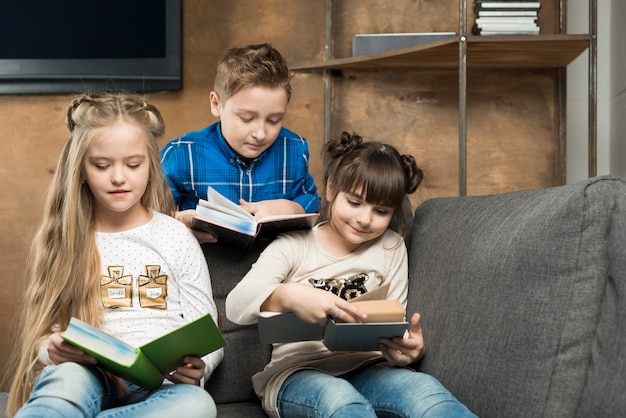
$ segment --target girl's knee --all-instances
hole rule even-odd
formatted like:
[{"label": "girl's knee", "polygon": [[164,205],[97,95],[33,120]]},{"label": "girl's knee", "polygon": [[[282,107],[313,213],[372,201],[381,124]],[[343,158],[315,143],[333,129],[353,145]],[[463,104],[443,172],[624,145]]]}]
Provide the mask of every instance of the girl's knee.
[{"label": "girl's knee", "polygon": [[339,417],[348,416],[357,416],[361,417],[376,416],[370,402],[351,385],[341,379],[337,379],[342,383],[341,387],[337,386],[332,390],[324,391],[319,400],[318,407],[320,411],[324,412],[323,416],[335,416]]},{"label": "girl's knee", "polygon": [[198,386],[182,384],[175,385],[177,405],[185,405],[185,417],[216,417],[217,413],[216,405],[210,394],[204,389]]},{"label": "girl's knee", "polygon": [[67,390],[75,392],[79,388],[86,390],[91,390],[95,387],[101,388],[102,384],[98,375],[100,372],[96,369],[88,367],[72,362],[68,362],[46,367],[42,372],[35,387],[42,386],[48,386],[51,382],[57,390],[63,392]]},{"label": "girl's knee", "polygon": [[47,410],[49,415],[53,416],[55,412],[60,416],[75,416],[79,417],[94,416],[100,409],[103,390],[97,370],[74,363],[69,362],[46,367],[41,373],[34,386],[30,396],[20,412],[27,415],[34,411]]}]

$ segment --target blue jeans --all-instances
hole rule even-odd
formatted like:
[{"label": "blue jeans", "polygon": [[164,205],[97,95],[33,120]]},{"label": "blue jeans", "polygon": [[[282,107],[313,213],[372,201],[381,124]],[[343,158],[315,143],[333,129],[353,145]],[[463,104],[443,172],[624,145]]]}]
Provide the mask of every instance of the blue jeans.
[{"label": "blue jeans", "polygon": [[431,418],[476,417],[432,376],[406,368],[388,366],[386,363],[378,363],[361,368],[342,376],[336,377],[317,370],[301,370],[290,375],[282,385],[278,397],[278,409],[281,417],[331,417],[335,418],[374,417],[426,417]]},{"label": "blue jeans", "polygon": [[177,416],[194,417],[216,417],[216,407],[212,397],[201,387],[186,384],[164,385],[155,391],[148,391],[133,384],[128,384],[130,391],[122,394],[118,393],[106,376],[98,369],[69,362],[53,366],[47,366],[41,373],[36,382],[28,400],[15,416],[20,418],[25,417],[78,417],[135,417],[139,416],[160,417],[173,417]]}]

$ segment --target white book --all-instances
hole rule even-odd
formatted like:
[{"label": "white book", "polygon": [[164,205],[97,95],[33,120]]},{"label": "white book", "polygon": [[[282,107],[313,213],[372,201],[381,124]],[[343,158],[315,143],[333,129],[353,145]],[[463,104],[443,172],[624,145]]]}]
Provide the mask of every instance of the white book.
[{"label": "white book", "polygon": [[506,18],[499,17],[495,18],[476,18],[475,23],[479,25],[484,24],[528,24],[535,25],[535,20],[537,19],[531,17],[527,18]]},{"label": "white book", "polygon": [[315,223],[319,215],[318,213],[293,214],[268,216],[257,220],[248,212],[239,205],[232,202],[209,186],[206,200],[200,199],[196,207],[196,214],[192,220],[191,227],[197,230],[209,232],[217,236],[219,241],[244,248],[251,246],[257,237],[271,238],[287,230],[311,229]]},{"label": "white book", "polygon": [[483,36],[510,35],[536,35],[540,34],[539,28],[532,30],[481,30],[480,35]]},{"label": "white book", "polygon": [[478,18],[487,17],[537,17],[539,13],[535,10],[478,10]]},{"label": "white book", "polygon": [[529,25],[519,24],[515,25],[497,24],[487,24],[483,25],[478,25],[478,28],[481,29],[481,32],[486,30],[493,31],[499,30],[504,31],[532,31],[540,29],[535,25]]},{"label": "white book", "polygon": [[484,1],[480,1],[476,3],[481,9],[540,9],[540,2],[524,1],[512,2]]}]

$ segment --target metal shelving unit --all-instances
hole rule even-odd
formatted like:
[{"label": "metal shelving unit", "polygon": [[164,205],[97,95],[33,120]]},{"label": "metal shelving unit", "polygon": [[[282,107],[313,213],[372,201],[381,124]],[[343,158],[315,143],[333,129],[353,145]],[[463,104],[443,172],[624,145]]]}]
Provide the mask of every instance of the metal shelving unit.
[{"label": "metal shelving unit", "polygon": [[589,0],[589,34],[566,34],[565,18],[567,5],[565,0],[559,1],[559,34],[507,36],[474,36],[467,34],[468,0],[459,0],[459,21],[458,36],[412,47],[363,56],[340,58],[332,58],[333,15],[333,0],[326,0],[325,61],[295,63],[290,67],[295,71],[324,71],[324,137],[326,142],[330,134],[332,70],[350,69],[357,70],[450,69],[458,68],[459,78],[459,180],[459,195],[467,195],[467,70],[481,69],[559,68],[559,74],[559,152],[559,174],[561,183],[565,183],[565,67],[589,47],[589,177],[596,175],[597,120],[596,44],[597,0]]}]

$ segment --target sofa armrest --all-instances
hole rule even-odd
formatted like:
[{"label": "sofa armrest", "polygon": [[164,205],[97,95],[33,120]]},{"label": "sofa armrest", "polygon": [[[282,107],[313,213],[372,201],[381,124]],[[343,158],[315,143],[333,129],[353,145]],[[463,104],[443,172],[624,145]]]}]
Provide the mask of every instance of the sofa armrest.
[{"label": "sofa armrest", "polygon": [[[614,368],[622,358],[618,379],[625,381],[624,301],[615,293],[618,305],[608,309],[606,295],[611,275],[624,286],[624,209],[623,198],[626,194],[625,178],[608,176],[591,179],[573,185],[485,196],[438,198],[425,202],[416,210],[411,241],[409,265],[410,284],[408,308],[422,314],[426,353],[420,365],[420,369],[439,378],[458,398],[480,416],[574,416],[584,393],[595,392],[590,398],[602,402],[610,399],[600,395],[606,372],[598,365],[591,366],[600,346],[598,323],[606,316],[613,318],[613,325],[605,329],[604,334],[618,333],[621,353],[611,353],[604,362],[604,368]],[[611,403],[618,399],[618,410],[625,412],[626,395],[611,392]],[[588,374],[598,369],[593,389],[589,388]],[[616,327],[620,318],[621,330]]]}]

